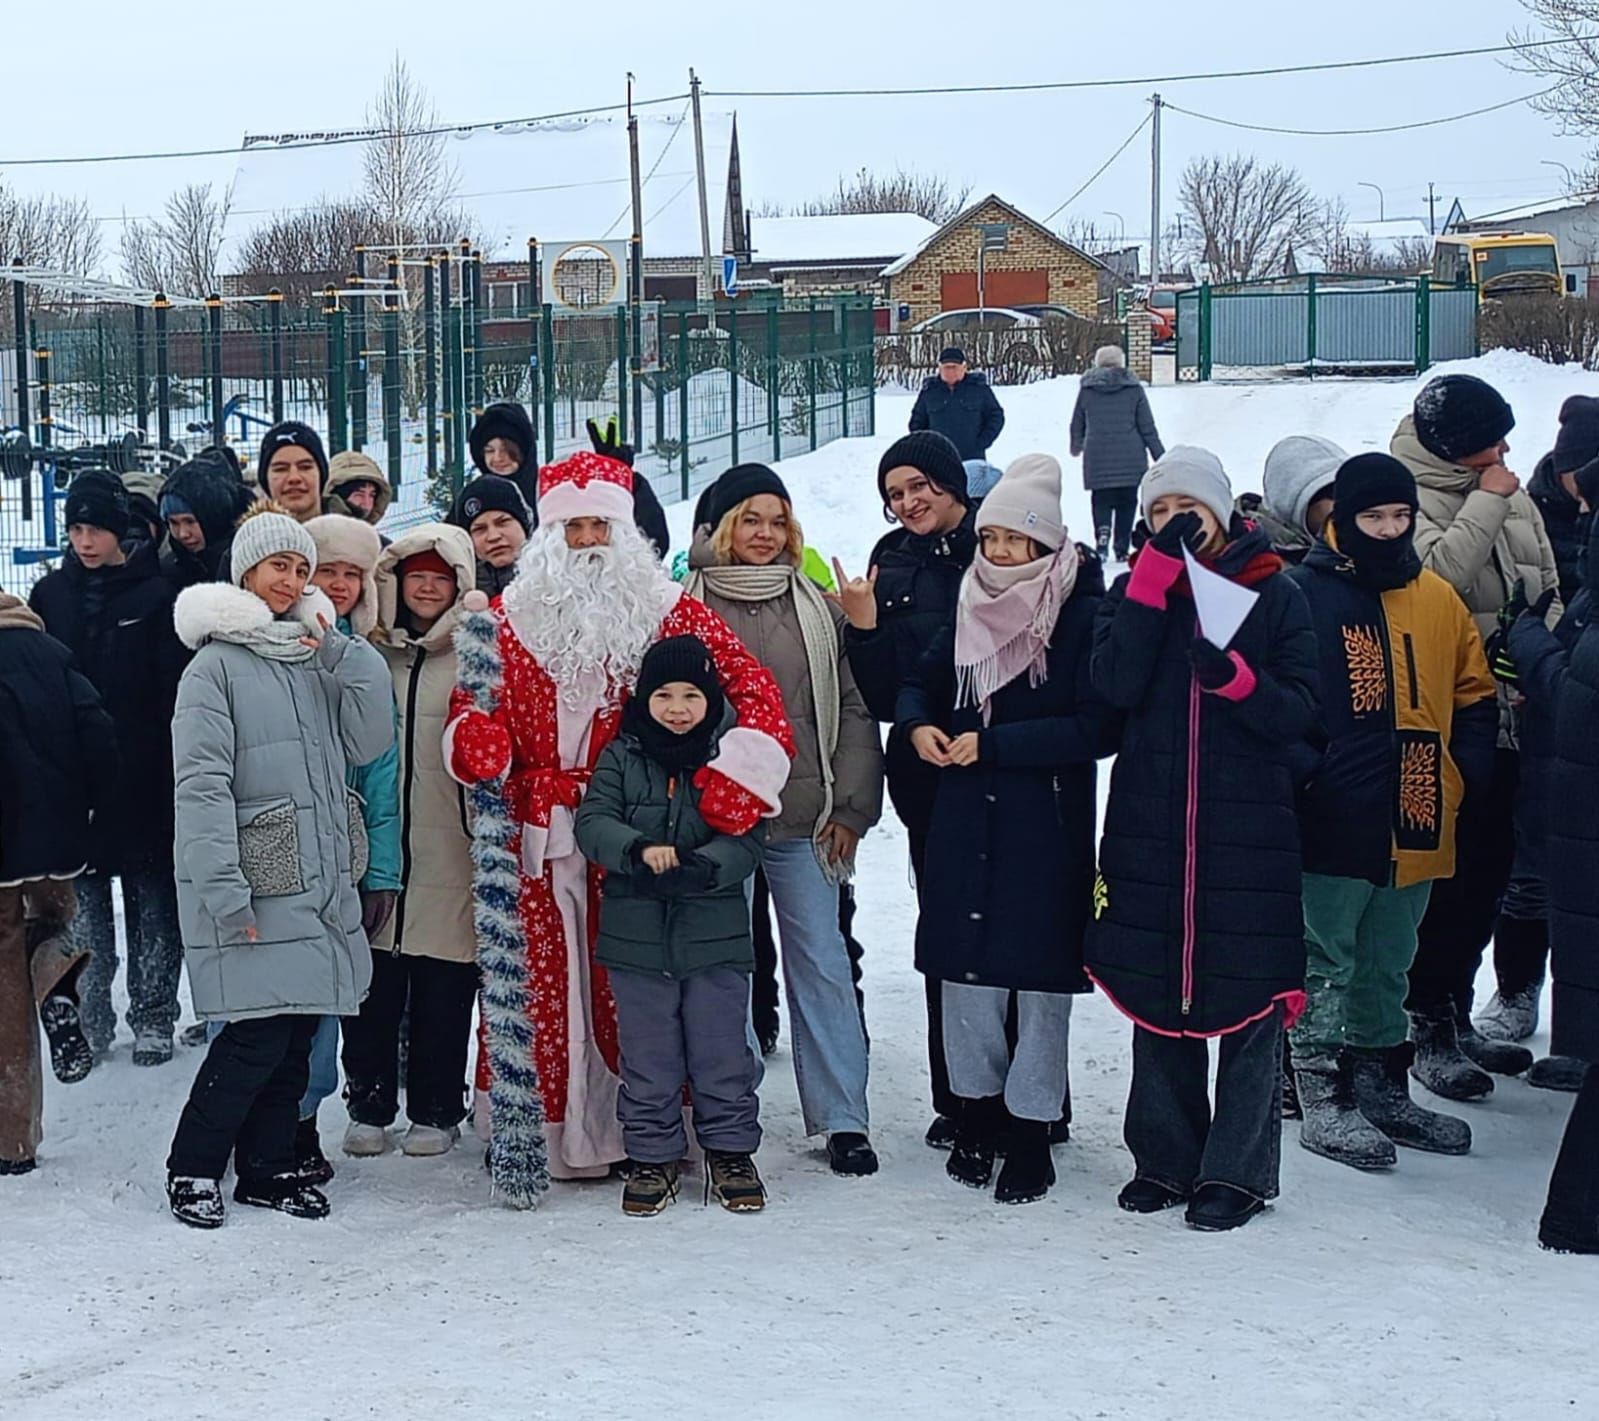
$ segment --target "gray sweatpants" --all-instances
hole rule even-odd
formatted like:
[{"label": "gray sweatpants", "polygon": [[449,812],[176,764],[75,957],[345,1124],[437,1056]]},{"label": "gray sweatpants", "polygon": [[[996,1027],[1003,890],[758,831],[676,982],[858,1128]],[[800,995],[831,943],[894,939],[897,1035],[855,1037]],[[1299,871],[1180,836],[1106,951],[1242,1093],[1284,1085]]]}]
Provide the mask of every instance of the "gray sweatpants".
[{"label": "gray sweatpants", "polygon": [[944,981],[942,985],[943,1038],[951,1088],[962,1099],[980,1099],[1003,1095],[1008,1111],[1018,1119],[1049,1122],[1059,1120],[1068,1080],[1068,1045],[1072,995],[1017,991],[1017,1039],[1013,1056],[1006,1038],[1006,1019],[1012,994],[1008,989]]},{"label": "gray sweatpants", "polygon": [[691,1086],[695,1135],[702,1149],[753,1154],[761,1141],[756,1090],[757,1064],[748,1042],[750,973],[718,966],[676,981],[659,975],[612,969],[609,979],[617,1008],[621,1065],[618,1113],[629,1158],[642,1163],[676,1163],[688,1149],[683,1120],[683,1084]]}]

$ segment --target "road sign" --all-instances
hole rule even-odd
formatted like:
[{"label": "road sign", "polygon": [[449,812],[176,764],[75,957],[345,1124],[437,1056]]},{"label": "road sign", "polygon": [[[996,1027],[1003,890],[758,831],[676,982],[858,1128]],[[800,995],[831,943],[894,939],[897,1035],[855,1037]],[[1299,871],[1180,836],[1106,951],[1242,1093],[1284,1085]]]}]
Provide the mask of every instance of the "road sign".
[{"label": "road sign", "polygon": [[730,298],[736,295],[739,286],[738,271],[738,260],[736,256],[725,255],[722,260],[722,282],[724,294]]}]

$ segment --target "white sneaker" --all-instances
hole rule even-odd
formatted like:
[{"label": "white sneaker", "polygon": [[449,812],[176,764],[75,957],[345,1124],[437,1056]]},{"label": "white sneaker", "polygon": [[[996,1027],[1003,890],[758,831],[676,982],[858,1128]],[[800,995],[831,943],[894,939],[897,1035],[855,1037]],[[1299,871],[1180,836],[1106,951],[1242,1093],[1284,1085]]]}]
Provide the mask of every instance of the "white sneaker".
[{"label": "white sneaker", "polygon": [[343,1153],[353,1157],[375,1157],[386,1153],[390,1147],[390,1140],[384,1127],[351,1121],[347,1128],[342,1143]]},{"label": "white sneaker", "polygon": [[415,1157],[438,1156],[447,1153],[460,1138],[459,1127],[453,1126],[444,1129],[413,1123],[402,1138],[401,1148],[405,1155]]}]

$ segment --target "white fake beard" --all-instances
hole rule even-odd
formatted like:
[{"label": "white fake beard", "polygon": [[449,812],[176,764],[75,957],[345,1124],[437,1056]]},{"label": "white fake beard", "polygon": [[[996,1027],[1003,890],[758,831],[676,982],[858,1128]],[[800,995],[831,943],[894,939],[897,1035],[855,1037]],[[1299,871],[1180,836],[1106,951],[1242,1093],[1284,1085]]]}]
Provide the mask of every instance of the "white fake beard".
[{"label": "white fake beard", "polygon": [[530,537],[518,559],[516,576],[503,595],[503,605],[514,632],[555,684],[564,703],[574,711],[597,704],[614,706],[635,682],[644,655],[657,636],[666,605],[667,578],[650,545],[631,523],[611,522],[610,545],[576,551],[566,546],[564,524],[540,525]]}]

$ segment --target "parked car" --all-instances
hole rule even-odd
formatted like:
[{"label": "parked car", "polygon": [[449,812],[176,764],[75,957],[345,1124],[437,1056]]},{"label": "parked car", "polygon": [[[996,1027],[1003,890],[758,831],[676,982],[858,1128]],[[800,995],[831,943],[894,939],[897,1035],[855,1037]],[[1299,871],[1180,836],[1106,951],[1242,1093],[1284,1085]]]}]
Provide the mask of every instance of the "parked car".
[{"label": "parked car", "polygon": [[1152,343],[1157,346],[1173,344],[1176,338],[1178,292],[1189,288],[1172,286],[1158,286],[1150,291],[1148,308],[1152,321]]},{"label": "parked car", "polygon": [[1064,305],[1050,303],[1021,305],[1011,309],[1036,317],[1042,322],[1055,321],[1081,321],[1091,319]]},{"label": "parked car", "polygon": [[987,307],[958,309],[942,312],[911,327],[912,333],[931,332],[954,332],[984,329],[1006,329],[1041,326],[1042,322],[1038,317],[1013,308]]}]

